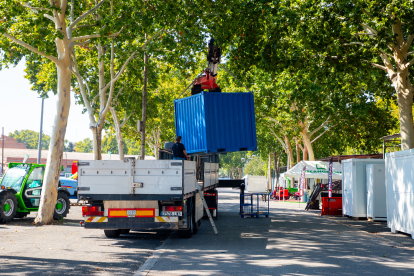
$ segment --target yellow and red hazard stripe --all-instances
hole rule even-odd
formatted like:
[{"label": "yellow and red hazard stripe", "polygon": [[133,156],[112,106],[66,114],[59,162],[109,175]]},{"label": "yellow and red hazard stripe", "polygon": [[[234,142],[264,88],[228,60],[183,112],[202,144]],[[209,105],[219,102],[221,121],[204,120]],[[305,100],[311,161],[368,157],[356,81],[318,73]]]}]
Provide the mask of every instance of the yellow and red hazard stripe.
[{"label": "yellow and red hazard stripe", "polygon": [[178,222],[178,217],[161,216],[155,216],[154,221],[155,222]]},{"label": "yellow and red hazard stripe", "polygon": [[108,222],[108,218],[106,217],[96,216],[92,216],[85,220],[85,222]]}]

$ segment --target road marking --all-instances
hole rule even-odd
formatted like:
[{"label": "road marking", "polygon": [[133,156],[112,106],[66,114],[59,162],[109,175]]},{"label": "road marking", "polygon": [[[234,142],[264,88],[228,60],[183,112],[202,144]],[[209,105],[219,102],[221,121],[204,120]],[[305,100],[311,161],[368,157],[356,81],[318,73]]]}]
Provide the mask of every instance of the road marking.
[{"label": "road marking", "polygon": [[144,263],[140,268],[134,275],[135,276],[143,276],[147,275],[161,257],[163,254],[168,248],[171,243],[172,243],[173,239],[171,238],[174,232],[168,236],[168,237],[163,243],[163,244],[158,247],[151,256]]}]

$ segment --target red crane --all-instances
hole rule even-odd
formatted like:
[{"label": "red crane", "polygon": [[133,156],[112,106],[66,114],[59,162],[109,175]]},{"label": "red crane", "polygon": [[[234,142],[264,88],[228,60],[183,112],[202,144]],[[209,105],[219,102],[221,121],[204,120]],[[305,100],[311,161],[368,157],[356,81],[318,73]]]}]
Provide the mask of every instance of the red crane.
[{"label": "red crane", "polygon": [[218,64],[220,64],[221,52],[221,48],[214,44],[214,38],[211,38],[208,45],[208,52],[207,59],[208,65],[204,72],[205,74],[199,77],[193,82],[193,86],[191,90],[191,96],[199,93],[202,91],[207,90],[210,92],[221,92],[220,87],[216,84]]}]

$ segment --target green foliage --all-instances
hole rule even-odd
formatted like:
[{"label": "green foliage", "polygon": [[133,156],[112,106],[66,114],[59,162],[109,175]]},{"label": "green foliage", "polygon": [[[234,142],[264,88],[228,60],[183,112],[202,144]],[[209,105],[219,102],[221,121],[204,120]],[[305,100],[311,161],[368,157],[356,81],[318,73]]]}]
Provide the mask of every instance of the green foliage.
[{"label": "green foliage", "polygon": [[[116,136],[113,132],[106,132],[105,135],[102,140],[102,146],[101,144],[102,149],[102,153],[106,154],[106,153],[110,152],[113,154],[119,154],[117,141]],[[124,151],[126,150],[125,143],[124,145]]]},{"label": "green foliage", "polygon": [[[116,137],[116,135],[111,131],[107,131],[104,136],[102,140],[102,153],[107,154],[109,151],[113,154],[119,154],[118,149],[118,143]],[[127,139],[123,139],[124,145],[124,154],[127,155],[140,155],[140,144],[135,141],[131,139],[125,138]],[[148,154],[145,155],[149,155],[149,152]]]},{"label": "green foliage", "polygon": [[[254,91],[259,150],[263,155],[272,151],[282,152],[278,141],[272,131],[281,138],[285,134],[294,145],[294,136],[301,141],[299,122],[308,122],[310,132],[329,118],[329,123],[314,134],[314,139],[327,130],[314,144],[316,158],[330,155],[334,152],[343,152],[348,145],[362,152],[368,153],[376,151],[381,142],[379,138],[389,133],[396,123],[390,116],[390,111],[376,105],[375,95],[388,99],[394,93],[393,88],[386,84],[383,72],[362,61],[370,56],[362,50],[357,56],[349,51],[350,47],[342,45],[347,41],[351,41],[356,30],[362,28],[358,21],[364,14],[361,9],[357,12],[350,2],[343,1],[331,5],[315,1],[280,1],[276,3],[269,1],[240,1],[215,6],[221,20],[208,24],[222,45],[226,54],[227,65],[248,88]],[[243,22],[232,14],[236,10],[243,18]],[[266,118],[275,119],[279,124]],[[367,5],[360,1],[357,5]],[[375,119],[366,121],[374,115]]]},{"label": "green foliage", "polygon": [[[9,137],[16,139],[20,143],[26,143],[26,148],[29,149],[38,149],[39,135],[39,133],[35,131],[29,130],[25,130],[17,131],[17,130],[12,133],[9,133]],[[43,134],[42,137],[42,149],[48,150],[50,141],[50,136]]]},{"label": "green foliage", "polygon": [[86,138],[81,141],[77,142],[74,150],[77,152],[90,153],[92,152],[93,148],[92,140],[88,138]]},{"label": "green foliage", "polygon": [[74,143],[70,142],[69,143],[66,139],[64,142],[64,152],[73,152],[74,150]]},{"label": "green foliage", "polygon": [[244,170],[244,174],[253,175],[257,175],[264,176],[266,173],[266,165],[260,157],[256,156],[252,156],[252,158],[248,160],[247,164],[245,166]]}]

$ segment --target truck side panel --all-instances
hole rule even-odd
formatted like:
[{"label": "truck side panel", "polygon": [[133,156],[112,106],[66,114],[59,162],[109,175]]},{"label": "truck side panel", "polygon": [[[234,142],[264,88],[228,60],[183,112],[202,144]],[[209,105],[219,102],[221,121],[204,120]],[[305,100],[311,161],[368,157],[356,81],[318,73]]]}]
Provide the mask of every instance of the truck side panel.
[{"label": "truck side panel", "polygon": [[[98,161],[80,161],[79,164],[78,196],[87,195],[108,195],[106,198],[100,197],[101,200],[136,200],[135,195],[148,195],[148,199],[155,200],[158,195],[166,195],[170,196],[187,194],[195,191],[197,187],[196,174],[195,176],[196,164],[192,161],[170,160],[138,160],[134,162],[130,160],[126,162],[115,160],[102,160]],[[122,197],[124,195],[134,195],[130,199]]]}]

